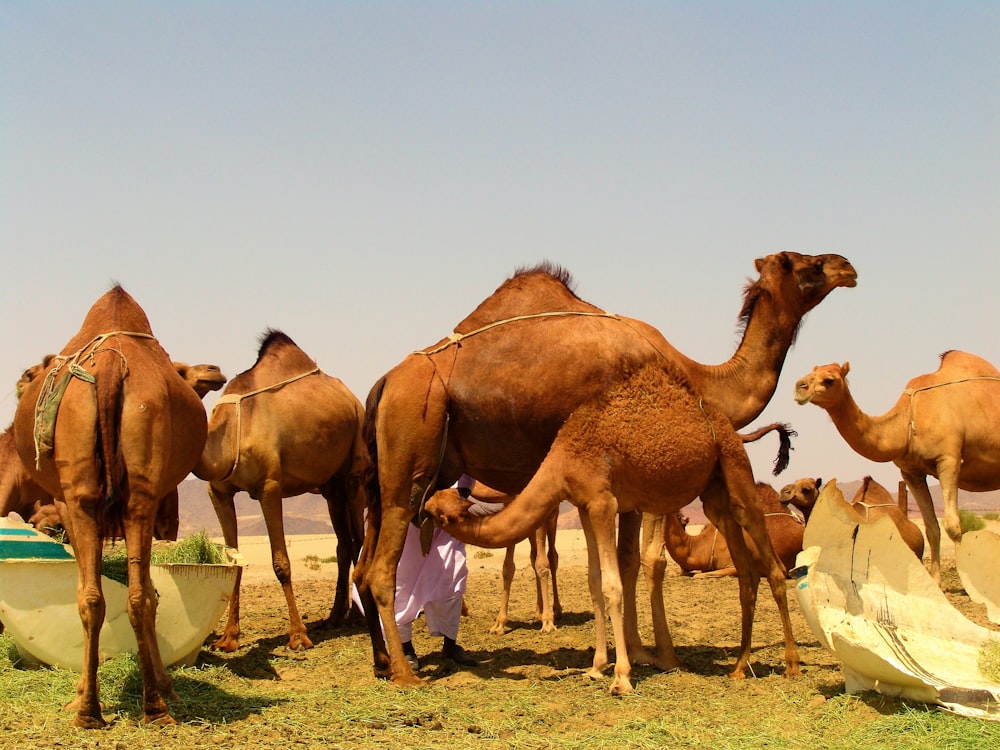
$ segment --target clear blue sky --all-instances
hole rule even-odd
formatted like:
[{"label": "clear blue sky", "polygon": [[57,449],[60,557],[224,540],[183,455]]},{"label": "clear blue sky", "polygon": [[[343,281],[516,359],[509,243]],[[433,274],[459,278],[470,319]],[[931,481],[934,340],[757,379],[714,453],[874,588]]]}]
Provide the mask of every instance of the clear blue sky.
[{"label": "clear blue sky", "polygon": [[[822,410],[792,402],[792,383],[818,363],[851,360],[851,387],[864,410],[879,415],[890,408],[910,377],[933,370],[942,350],[964,348],[1000,364],[997,290],[1000,264],[1000,4],[993,2],[351,2],[5,2],[0,5],[0,301],[0,422],[9,423],[15,409],[13,385],[22,369],[67,343],[92,303],[117,280],[142,303],[161,342],[176,360],[218,363],[230,377],[252,365],[261,331],[280,327],[359,396],[408,352],[438,340],[518,267],[548,258],[573,272],[580,296],[610,311],[648,320],[684,352],[703,362],[724,362],[735,349],[740,294],[758,256],[781,250],[843,253],[860,274],[858,288],[837,290],[806,319],[771,404],[758,421],[789,420],[799,433],[787,479],[810,475],[849,481],[870,473],[893,489],[899,474],[891,465],[866,462],[847,448]],[[750,448],[758,478],[768,478],[774,441]]]}]

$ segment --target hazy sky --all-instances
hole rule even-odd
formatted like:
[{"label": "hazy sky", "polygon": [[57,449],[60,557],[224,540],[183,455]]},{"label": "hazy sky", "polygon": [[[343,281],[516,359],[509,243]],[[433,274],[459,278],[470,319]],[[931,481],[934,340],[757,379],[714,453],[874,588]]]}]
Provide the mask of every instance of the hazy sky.
[{"label": "hazy sky", "polygon": [[[685,353],[705,363],[723,362],[734,352],[741,292],[759,256],[782,250],[842,253],[860,272],[856,289],[838,289],[806,319],[769,408],[754,424],[788,420],[799,432],[787,477],[859,478],[868,473],[895,490],[898,470],[861,459],[848,448],[822,410],[793,403],[792,384],[816,364],[850,360],[850,386],[863,409],[877,415],[890,409],[910,377],[934,370],[944,349],[966,349],[1000,364],[997,297],[1000,241],[1000,5],[994,2],[204,2],[84,3],[5,0],[0,6],[0,282],[0,421],[9,424],[16,406],[12,387],[22,369],[66,345],[93,302],[117,280],[142,304],[160,341],[175,360],[217,363],[230,377],[252,366],[262,330],[279,327],[364,400],[372,383],[408,353],[441,338],[518,267],[549,259],[571,270],[580,296],[606,309],[651,322]],[[775,440],[750,447],[758,478],[768,478]]]}]

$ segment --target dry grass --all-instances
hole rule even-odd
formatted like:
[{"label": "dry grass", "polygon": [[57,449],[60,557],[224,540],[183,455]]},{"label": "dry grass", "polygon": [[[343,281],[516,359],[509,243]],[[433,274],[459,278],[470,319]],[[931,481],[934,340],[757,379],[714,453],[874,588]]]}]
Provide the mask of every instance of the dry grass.
[{"label": "dry grass", "polygon": [[[158,729],[139,724],[141,688],[135,657],[122,656],[101,667],[101,686],[110,728],[94,732],[75,731],[60,707],[72,697],[77,676],[65,671],[21,669],[10,640],[0,636],[0,694],[4,694],[0,748],[267,747],[298,748],[518,748],[809,748],[974,748],[1000,746],[1000,725],[957,717],[923,705],[890,699],[874,693],[845,695],[839,665],[813,638],[793,601],[793,617],[806,675],[799,679],[783,678],[780,629],[771,597],[762,589],[755,632],[754,679],[736,682],[725,677],[733,662],[739,633],[735,581],[677,578],[668,580],[672,632],[688,671],[665,674],[641,667],[634,670],[635,693],[618,700],[607,695],[608,681],[593,682],[582,675],[592,659],[593,623],[582,567],[560,570],[565,613],[557,633],[542,636],[533,622],[534,588],[529,569],[518,570],[511,601],[512,631],[502,637],[489,634],[501,588],[499,572],[470,563],[469,618],[463,621],[460,642],[483,663],[476,669],[457,670],[436,656],[441,643],[416,626],[414,640],[429,684],[423,689],[404,691],[372,677],[369,638],[360,628],[324,629],[319,622],[328,612],[333,593],[332,580],[309,580],[295,586],[316,647],[307,653],[287,652],[287,616],[278,583],[243,585],[243,647],[228,656],[205,651],[194,668],[171,670],[180,699],[171,705],[178,725]],[[945,573],[948,596],[981,620],[981,614],[962,597],[953,568]]]}]

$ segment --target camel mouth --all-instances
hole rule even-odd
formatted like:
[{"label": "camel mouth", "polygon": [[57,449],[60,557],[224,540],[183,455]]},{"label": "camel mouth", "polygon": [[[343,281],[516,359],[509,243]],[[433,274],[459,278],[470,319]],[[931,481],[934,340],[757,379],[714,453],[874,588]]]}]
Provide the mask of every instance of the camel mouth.
[{"label": "camel mouth", "polygon": [[806,394],[794,393],[794,399],[798,405],[804,405],[810,403],[812,399],[812,394],[808,393]]}]

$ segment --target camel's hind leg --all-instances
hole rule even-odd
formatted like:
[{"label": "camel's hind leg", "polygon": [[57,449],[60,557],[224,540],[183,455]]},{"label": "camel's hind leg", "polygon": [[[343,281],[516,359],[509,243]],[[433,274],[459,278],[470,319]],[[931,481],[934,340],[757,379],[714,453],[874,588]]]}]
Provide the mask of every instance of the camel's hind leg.
[{"label": "camel's hind leg", "polygon": [[[741,441],[733,434],[736,440],[732,440],[721,450],[720,465],[726,487],[722,495],[728,499],[730,512],[722,514],[730,528],[726,537],[742,586],[743,580],[747,575],[751,578],[755,596],[761,572],[766,576],[781,619],[785,645],[785,676],[801,676],[800,664],[789,612],[787,597],[787,572],[775,552],[768,532],[759,494],[756,489],[749,461]],[[751,562],[743,534],[732,528],[733,519],[746,531],[755,546],[765,571],[757,571]]]},{"label": "camel's hind leg", "polygon": [[334,600],[327,621],[328,625],[340,625],[346,620],[350,607],[349,589],[351,566],[357,559],[357,546],[349,513],[347,496],[342,487],[338,487],[332,482],[323,488],[322,493],[327,503],[329,516],[337,539],[337,576]]},{"label": "camel's hind leg", "polygon": [[[530,558],[535,575],[536,589],[536,617],[542,624],[541,633],[550,633],[556,631],[555,620],[561,613],[561,606],[558,600],[558,590],[556,582],[556,572],[558,565],[558,556],[555,546],[555,535],[558,516],[558,509],[546,518],[545,522],[529,538],[531,547]],[[549,596],[549,585],[551,581],[552,597]]]}]

